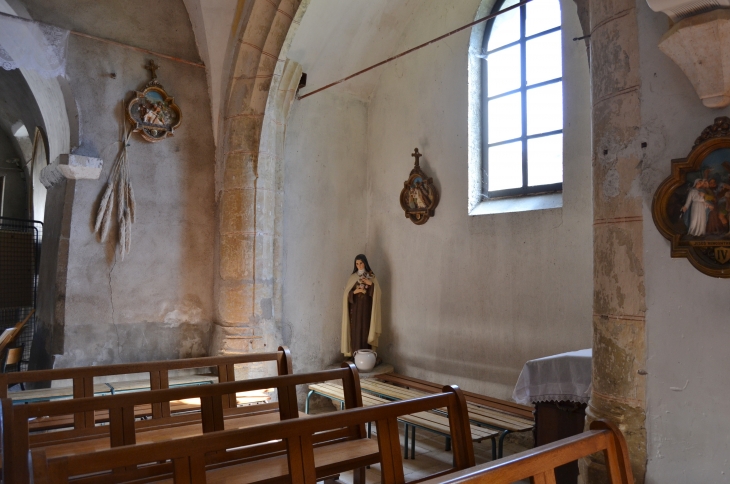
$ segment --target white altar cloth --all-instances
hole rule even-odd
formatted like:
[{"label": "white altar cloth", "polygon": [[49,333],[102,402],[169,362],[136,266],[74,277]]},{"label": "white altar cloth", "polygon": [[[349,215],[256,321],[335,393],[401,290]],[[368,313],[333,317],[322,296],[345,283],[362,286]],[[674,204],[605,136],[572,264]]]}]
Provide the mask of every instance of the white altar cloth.
[{"label": "white altar cloth", "polygon": [[580,403],[588,403],[591,391],[592,357],[592,349],[586,349],[530,360],[524,365],[513,392],[513,398],[517,403],[526,404],[548,401],[568,401]]}]

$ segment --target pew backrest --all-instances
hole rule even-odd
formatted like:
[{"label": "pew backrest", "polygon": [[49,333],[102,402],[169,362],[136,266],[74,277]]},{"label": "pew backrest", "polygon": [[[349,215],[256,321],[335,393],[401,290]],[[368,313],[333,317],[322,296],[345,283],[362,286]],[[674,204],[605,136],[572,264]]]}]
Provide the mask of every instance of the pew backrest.
[{"label": "pew backrest", "polygon": [[591,423],[589,431],[501,459],[447,475],[440,478],[422,482],[421,484],[447,483],[451,484],[474,483],[507,484],[526,479],[534,483],[555,484],[555,468],[598,452],[604,453],[608,477],[607,482],[611,484],[634,484],[626,442],[620,430],[611,422],[604,420],[598,420]]},{"label": "pew backrest", "polygon": [[[28,450],[36,448],[47,448],[54,445],[87,439],[109,437],[109,447],[134,446],[138,430],[154,431],[174,420],[174,416],[160,421],[157,427],[150,428],[149,421],[135,422],[134,407],[141,405],[153,405],[188,398],[201,398],[199,419],[194,423],[202,423],[202,431],[206,433],[224,431],[224,403],[229,394],[269,388],[277,388],[279,416],[280,420],[296,419],[299,415],[297,400],[296,385],[304,385],[329,380],[341,380],[346,390],[346,408],[354,408],[362,406],[357,368],[351,363],[345,363],[342,368],[306,374],[288,375],[237,381],[193,387],[184,387],[161,390],[94,397],[13,406],[8,399],[2,399],[3,408],[10,406],[9,412],[3,412],[4,417],[9,415],[12,420],[2,422],[8,426],[15,437],[4,448],[5,475],[11,482],[24,483],[29,481],[28,463]],[[95,412],[106,411],[109,416],[109,425],[30,435],[27,424],[31,419],[43,416],[65,415],[76,412]],[[316,436],[318,442],[334,441],[366,435],[363,425]],[[262,455],[282,449],[276,445],[263,446],[254,454]],[[151,444],[144,444],[145,449]]]},{"label": "pew backrest", "polygon": [[[465,400],[458,387],[444,387],[444,392],[415,399],[389,403],[374,407],[358,408],[295,420],[283,421],[254,428],[222,431],[217,433],[187,438],[172,442],[163,442],[141,446],[126,446],[90,454],[72,455],[48,459],[42,449],[31,451],[36,484],[56,484],[72,482],[74,477],[96,474],[95,478],[109,476],[116,471],[127,472],[131,469],[145,469],[166,461],[171,468],[175,484],[202,484],[206,482],[206,467],[219,462],[216,458],[222,454],[236,455],[251,446],[264,442],[281,440],[286,446],[290,482],[312,484],[317,481],[313,449],[318,435],[344,428],[362,428],[366,422],[376,422],[381,468],[381,481],[385,484],[399,484],[404,482],[397,418],[403,415],[445,407],[449,410],[454,469],[465,469],[475,464]],[[349,439],[366,438],[364,434],[352,434]],[[235,465],[241,461],[230,460]]]}]

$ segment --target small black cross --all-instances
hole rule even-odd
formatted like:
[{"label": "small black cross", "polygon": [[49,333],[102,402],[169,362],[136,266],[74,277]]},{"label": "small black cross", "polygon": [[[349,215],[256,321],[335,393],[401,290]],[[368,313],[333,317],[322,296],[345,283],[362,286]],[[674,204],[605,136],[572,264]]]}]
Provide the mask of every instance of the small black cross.
[{"label": "small black cross", "polygon": [[416,161],[414,165],[419,166],[419,160],[421,156],[423,156],[419,151],[417,147],[416,149],[415,147],[414,152],[411,156],[415,157]]},{"label": "small black cross", "polygon": [[150,60],[149,64],[144,68],[150,71],[152,75],[152,80],[157,79],[156,72],[157,69],[159,69],[159,65],[158,65],[153,61],[155,60]]}]

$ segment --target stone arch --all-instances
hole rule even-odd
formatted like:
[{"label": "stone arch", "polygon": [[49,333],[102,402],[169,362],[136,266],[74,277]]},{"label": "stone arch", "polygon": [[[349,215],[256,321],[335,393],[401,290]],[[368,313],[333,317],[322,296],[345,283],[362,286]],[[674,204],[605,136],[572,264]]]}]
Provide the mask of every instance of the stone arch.
[{"label": "stone arch", "polygon": [[[217,184],[218,220],[217,255],[218,270],[215,279],[216,320],[211,341],[211,354],[241,353],[274,349],[278,341],[281,301],[280,278],[277,261],[281,250],[281,189],[279,163],[283,156],[283,143],[286,119],[301,75],[301,67],[286,58],[286,53],[309,0],[258,0],[244,5],[237,28],[227,96],[224,103],[219,152]],[[253,374],[263,373],[263,368],[249,369]]]},{"label": "stone arch", "polygon": [[[64,206],[70,206],[69,199],[73,198],[73,186],[67,187],[65,183],[59,183],[57,187],[47,193],[44,221],[45,225],[41,255],[37,306],[36,313],[37,323],[32,348],[30,369],[52,367],[50,355],[58,352],[63,346],[62,332],[54,341],[53,327],[64,324],[64,296],[66,284],[66,262],[68,258],[68,244],[62,242],[62,234],[70,228],[71,218]],[[53,173],[62,155],[67,155],[79,145],[79,120],[77,106],[67,80],[63,78],[45,78],[33,70],[19,69],[33,96],[41,115],[43,136],[47,161],[52,165],[44,169],[45,175],[52,174],[51,178],[57,182],[64,179],[63,175]],[[23,18],[32,18],[21,2],[11,2],[0,0],[0,11]],[[44,181],[43,191],[50,186]],[[41,181],[46,178],[41,173]]]}]

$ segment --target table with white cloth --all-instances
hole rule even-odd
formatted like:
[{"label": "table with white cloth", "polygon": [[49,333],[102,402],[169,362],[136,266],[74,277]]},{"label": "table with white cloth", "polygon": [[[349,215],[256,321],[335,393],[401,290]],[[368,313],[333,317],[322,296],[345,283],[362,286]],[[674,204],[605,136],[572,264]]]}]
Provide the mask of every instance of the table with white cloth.
[{"label": "table with white cloth", "polygon": [[[513,398],[518,404],[535,404],[535,446],[544,445],[582,432],[584,427],[586,405],[589,401],[591,390],[592,360],[592,349],[584,349],[531,360],[524,365],[513,392]],[[577,482],[578,470],[577,463],[573,462],[557,468],[555,472],[557,484],[573,484]]]}]

